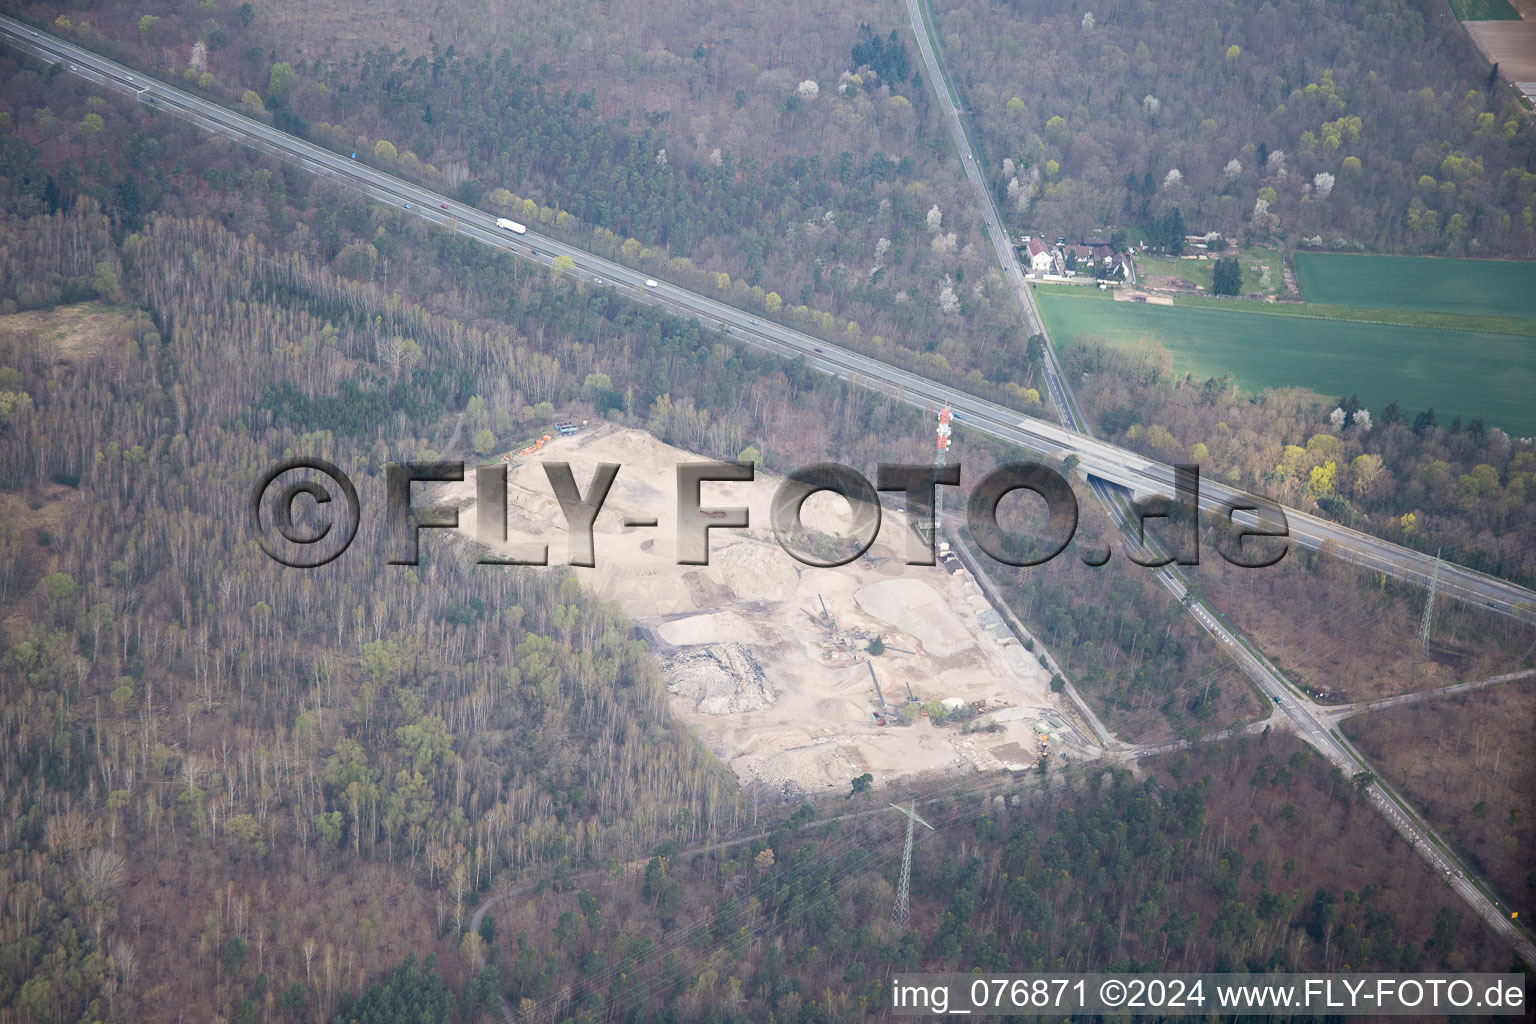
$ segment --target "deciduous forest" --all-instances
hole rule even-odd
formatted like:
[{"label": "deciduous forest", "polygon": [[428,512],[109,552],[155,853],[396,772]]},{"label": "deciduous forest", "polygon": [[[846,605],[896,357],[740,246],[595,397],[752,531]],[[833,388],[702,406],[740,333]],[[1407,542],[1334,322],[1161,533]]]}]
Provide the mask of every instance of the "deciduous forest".
[{"label": "deciduous forest", "polygon": [[[1137,770],[1055,763],[1044,773],[912,789],[935,826],[914,856],[911,928],[891,923],[900,823],[877,812],[888,794],[849,791],[812,806],[754,808],[727,771],[670,715],[655,660],[618,608],[591,600],[561,571],[478,566],[468,548],[429,537],[416,567],[386,565],[381,509],[385,463],[509,449],[559,416],[607,417],[707,456],[733,458],[751,444],[776,468],[831,458],[862,469],[932,451],[932,422],[916,411],[741,346],[712,329],[493,252],[85,85],[6,50],[0,58],[0,678],[0,1021],[488,1021],[508,1005],[519,1020],[826,1024],[876,1018],[890,972],[911,969],[1507,969],[1508,953],[1391,831],[1355,788],[1289,737],[1269,733],[1194,748]],[[893,275],[949,274],[963,303],[986,260],[948,242],[959,208],[930,221],[919,120],[902,159],[855,158],[771,155],[655,162],[663,131],[496,56],[325,60],[271,84],[272,59],[248,60],[260,21],[217,5],[177,30],[268,75],[261,109],[318,133],[325,108],[401,125],[397,138],[464,153],[466,177],[581,216],[616,246],[686,247],[695,272],[729,258],[734,298],[753,246],[720,247],[726,236],[761,240],[760,289],[810,287],[808,307],[864,324],[860,346],[928,337],[925,316],[882,304],[876,274],[832,272],[884,236]],[[1182,447],[1219,417],[1240,441],[1202,439],[1232,476],[1274,490],[1333,465],[1332,491],[1365,516],[1412,498],[1425,544],[1459,514],[1393,482],[1356,493],[1360,458],[1411,481],[1421,461],[1511,496],[1530,452],[1490,431],[1321,423],[1292,396],[1245,398],[1083,346],[1103,390],[1085,403],[1113,438],[1147,444],[1155,424]],[[1090,570],[1075,557],[1001,578],[1015,609],[1115,728],[1137,738],[1188,735],[1251,718],[1255,699],[1147,572]],[[312,572],[282,569],[260,552],[245,524],[251,485],[289,452],[325,456],[357,479],[366,514],[349,554]],[[967,306],[979,329],[901,356],[1024,404],[1033,377],[1026,343]],[[880,24],[837,41],[837,52],[899,84],[903,60]],[[967,481],[1014,454],[965,436]],[[547,165],[504,158],[536,135],[563,155]],[[628,216],[580,185],[598,171],[606,189],[633,190]],[[1085,496],[1082,546],[1111,540]],[[1320,583],[1345,602],[1363,582],[1343,575]],[[1487,531],[1524,529],[1523,498]],[[152,20],[118,47],[158,46]],[[836,100],[864,110],[872,78]],[[1291,478],[1249,474],[1252,466],[1290,464]],[[100,16],[70,7],[68,32]],[[1300,455],[1270,444],[1291,429]],[[1490,539],[1485,557],[1515,557]]]},{"label": "deciduous forest", "polygon": [[[629,75],[564,75],[520,49],[484,49],[469,42],[409,51],[382,37],[373,46],[297,59],[298,41],[262,8],[193,16],[179,6],[145,32],[129,31],[134,19],[109,11],[61,15],[73,37],[148,68],[171,60],[184,86],[299,135],[497,214],[514,216],[609,256],[828,338],[973,387],[1003,386],[1010,400],[1038,409],[1011,300],[991,257],[947,137],[929,127],[929,94],[903,43],[856,21],[831,32],[813,50],[827,53],[819,82],[772,66],[752,80],[702,42],[686,59],[668,54],[655,78],[688,80],[691,96],[714,95],[718,111],[681,125],[669,106],[636,110]],[[322,233],[325,259],[347,257],[356,271],[375,269]],[[229,186],[226,165],[214,162],[206,179],[213,190]],[[715,137],[716,124],[731,139],[753,140],[739,146]],[[769,15],[764,7],[748,16],[754,25]]]},{"label": "deciduous forest", "polygon": [[1034,0],[941,0],[934,5],[938,28],[989,152],[992,183],[1015,228],[1082,235],[1114,225],[1142,227],[1178,208],[1189,233],[1316,240],[1312,244],[1405,252],[1536,257],[1536,135],[1511,86],[1494,78],[1446,3],[1376,2],[1225,4],[1045,3]]}]

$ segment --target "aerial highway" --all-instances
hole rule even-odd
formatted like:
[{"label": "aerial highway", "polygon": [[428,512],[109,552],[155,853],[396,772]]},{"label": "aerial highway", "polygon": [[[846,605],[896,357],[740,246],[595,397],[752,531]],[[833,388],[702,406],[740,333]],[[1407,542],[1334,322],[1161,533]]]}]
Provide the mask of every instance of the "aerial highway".
[{"label": "aerial highway", "polygon": [[[1173,467],[1071,429],[1019,412],[758,317],[750,313],[661,281],[656,288],[645,288],[646,275],[531,230],[518,236],[496,226],[496,215],[463,205],[362,163],[324,149],[197,96],[151,78],[14,19],[0,15],[0,36],[21,50],[50,63],[65,63],[71,73],[345,186],[441,226],[546,265],[563,255],[575,265],[566,272],[591,284],[625,289],[635,301],[652,302],[727,331],[736,339],[785,356],[804,358],[809,366],[926,409],[949,403],[960,425],[1048,457],[1076,455],[1088,476],[1142,494],[1172,494]],[[1339,557],[1387,575],[1418,583],[1428,582],[1435,558],[1300,512],[1286,509],[1292,539],[1314,550],[1327,542]],[[1439,591],[1536,624],[1536,593],[1488,575],[1447,563],[1440,568]],[[1219,513],[1227,501],[1244,499],[1244,491],[1215,481],[1202,480],[1201,507]],[[1057,372],[1053,372],[1052,399],[1059,409],[1073,409]]]},{"label": "aerial highway", "polygon": [[[158,109],[451,230],[550,267],[562,255],[570,261],[564,272],[594,286],[622,288],[634,301],[657,304],[727,332],[742,342],[791,358],[803,358],[810,367],[925,409],[948,403],[960,425],[1049,458],[1073,455],[1122,526],[1128,511],[1104,487],[1109,483],[1137,494],[1173,494],[1173,468],[1088,435],[1050,350],[1048,379],[1052,400],[1070,427],[1047,422],[812,337],[662,281],[648,288],[648,276],[534,231],[515,235],[496,225],[496,215],[464,205],[352,159],[331,152],[142,74],[11,18],[0,15],[0,38],[45,62],[66,64],[69,72]],[[1308,700],[1289,687],[1269,663],[1240,640],[1197,599],[1190,600],[1196,618],[1291,719],[1298,733],[1343,770],[1364,771],[1365,763],[1347,742],[1322,723]],[[1481,887],[1464,876],[1464,867],[1384,783],[1369,787],[1371,797],[1406,838],[1530,964],[1536,965],[1536,946],[1497,909]],[[1427,583],[1436,559],[1293,510],[1285,510],[1293,540],[1314,550],[1326,544],[1341,558],[1400,579]],[[1536,624],[1536,593],[1458,565],[1441,565],[1439,591]],[[1215,513],[1247,496],[1239,489],[1205,479],[1201,487],[1201,508]],[[1181,575],[1167,568],[1158,571],[1165,586],[1182,599],[1190,592]],[[988,218],[995,245],[1014,259],[994,208]],[[1015,289],[1033,327],[1041,326],[1026,286]],[[968,175],[985,189],[970,146],[964,143]]]}]

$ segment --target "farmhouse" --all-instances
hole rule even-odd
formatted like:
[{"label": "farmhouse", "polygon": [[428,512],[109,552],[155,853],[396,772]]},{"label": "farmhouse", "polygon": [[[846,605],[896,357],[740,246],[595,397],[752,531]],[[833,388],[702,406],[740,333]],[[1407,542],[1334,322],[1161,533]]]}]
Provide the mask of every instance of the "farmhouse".
[{"label": "farmhouse", "polygon": [[1054,255],[1050,248],[1038,238],[1033,238],[1028,239],[1027,248],[1030,268],[1032,272],[1043,275],[1052,272],[1054,268]]}]

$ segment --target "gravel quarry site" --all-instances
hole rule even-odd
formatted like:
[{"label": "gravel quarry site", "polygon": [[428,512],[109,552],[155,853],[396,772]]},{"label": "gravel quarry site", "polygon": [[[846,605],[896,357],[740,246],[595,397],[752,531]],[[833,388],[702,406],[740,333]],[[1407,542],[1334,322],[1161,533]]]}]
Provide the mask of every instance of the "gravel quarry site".
[{"label": "gravel quarry site", "polygon": [[[1071,760],[1084,735],[1066,701],[1049,691],[1049,674],[1004,625],[969,574],[948,556],[932,567],[904,565],[906,529],[897,494],[886,495],[880,533],[867,554],[842,567],[804,566],[780,546],[768,526],[770,502],[781,478],[760,471],[752,483],[704,483],[701,506],[749,508],[750,529],[712,529],[708,566],[677,565],[676,466],[704,459],[640,431],[599,425],[510,458],[508,492],[508,547],[547,542],[552,566],[566,562],[566,524],[541,462],[567,462],[584,494],[599,462],[622,466],[594,527],[596,567],[571,570],[592,595],[621,604],[661,660],[673,708],[747,785],[766,796],[796,797],[843,787],[867,771],[879,784],[907,774],[1032,768],[1041,751]],[[849,536],[848,505],[838,496],[821,492],[804,503],[806,529],[835,537]],[[476,535],[475,486],[472,478],[438,492],[461,509],[461,532]],[[940,726],[911,703],[943,702],[954,718]],[[624,520],[653,518],[657,527],[628,527]],[[867,647],[878,636],[884,652],[871,656]]]}]

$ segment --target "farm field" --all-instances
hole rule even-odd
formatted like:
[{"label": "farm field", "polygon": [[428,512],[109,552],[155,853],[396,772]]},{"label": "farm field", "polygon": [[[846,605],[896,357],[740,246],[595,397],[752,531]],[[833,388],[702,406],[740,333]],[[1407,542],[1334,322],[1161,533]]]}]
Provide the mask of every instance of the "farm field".
[{"label": "farm field", "polygon": [[1057,343],[1068,349],[1081,334],[1097,335],[1112,344],[1127,345],[1150,336],[1172,352],[1175,371],[1204,378],[1231,373],[1239,386],[1252,391],[1272,387],[1305,387],[1330,397],[1357,393],[1373,413],[1396,400],[1407,414],[1433,406],[1443,424],[1455,416],[1476,417],[1518,436],[1536,435],[1536,406],[1529,398],[1536,386],[1536,338],[1474,331],[1274,315],[1203,305],[1165,306],[1113,301],[1100,295],[1041,289],[1036,292],[1048,326]]},{"label": "farm field", "polygon": [[1521,17],[1507,0],[1450,0],[1450,5],[1454,14],[1459,21],[1517,20]]},{"label": "farm field", "polygon": [[1536,317],[1536,262],[1504,261],[1299,252],[1293,257],[1303,298],[1306,302],[1360,307],[1522,317]]},{"label": "farm field", "polygon": [[1478,315],[1420,310],[1379,309],[1297,302],[1254,302],[1200,295],[1179,295],[1173,302],[1179,306],[1200,307],[1258,315],[1355,322],[1418,328],[1436,328],[1466,332],[1516,335],[1536,340],[1536,318],[1528,317]]}]

